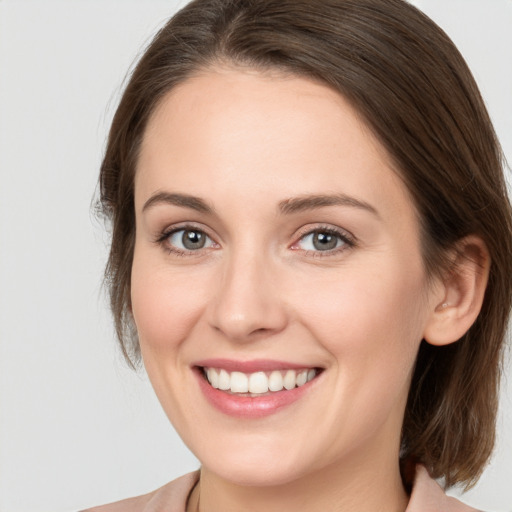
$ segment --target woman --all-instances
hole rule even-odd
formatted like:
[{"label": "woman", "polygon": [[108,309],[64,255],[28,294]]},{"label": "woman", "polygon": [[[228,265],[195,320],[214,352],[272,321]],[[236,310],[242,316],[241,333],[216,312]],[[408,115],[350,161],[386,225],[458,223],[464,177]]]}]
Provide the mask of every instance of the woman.
[{"label": "woman", "polygon": [[511,300],[511,212],[503,177],[499,146],[473,78],[452,42],[426,17],[402,0],[195,0],[179,12],[157,35],[132,74],[114,119],[100,176],[102,206],[113,222],[113,237],[107,273],[117,330],[125,355],[134,363],[141,357],[161,404],[177,431],[202,464],[199,472],[185,476],[149,494],[93,510],[127,510],[226,511],[231,510],[460,511],[471,509],[446,496],[433,478],[443,478],[446,486],[475,483],[493,448],[500,357]]}]

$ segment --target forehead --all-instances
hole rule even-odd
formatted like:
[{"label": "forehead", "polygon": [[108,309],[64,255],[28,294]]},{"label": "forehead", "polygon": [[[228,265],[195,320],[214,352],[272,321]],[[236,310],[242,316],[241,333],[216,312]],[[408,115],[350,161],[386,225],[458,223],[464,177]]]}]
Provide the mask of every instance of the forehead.
[{"label": "forehead", "polygon": [[163,187],[180,188],[194,195],[203,196],[223,191],[222,198],[251,197],[258,192],[268,196],[269,192],[282,191],[282,196],[340,192],[353,195],[365,194],[365,200],[387,203],[394,209],[399,195],[402,203],[407,192],[392,166],[390,158],[353,107],[337,92],[321,83],[298,76],[225,68],[206,70],[187,80],[172,90],[164,97],[148,123],[141,150],[136,180],[136,198],[138,202]]},{"label": "forehead", "polygon": [[[370,143],[380,150],[384,159],[387,155],[374,138],[356,111],[337,91],[317,81],[285,73],[223,67],[204,70],[174,88],[162,99],[149,121],[144,138],[143,152],[149,138],[157,141],[164,125],[174,130],[173,139],[186,147],[198,142],[207,143],[214,140],[216,149],[221,148],[224,141],[233,143],[234,139],[243,140],[252,136],[252,147],[256,151],[260,149],[257,145],[258,141],[264,144],[270,138],[275,138],[280,128],[287,128],[278,139],[285,150],[287,139],[291,145],[304,136],[318,145],[323,139],[326,146],[343,144],[346,152],[351,148],[354,137],[359,138],[364,133]],[[216,130],[221,125],[223,130]]]}]

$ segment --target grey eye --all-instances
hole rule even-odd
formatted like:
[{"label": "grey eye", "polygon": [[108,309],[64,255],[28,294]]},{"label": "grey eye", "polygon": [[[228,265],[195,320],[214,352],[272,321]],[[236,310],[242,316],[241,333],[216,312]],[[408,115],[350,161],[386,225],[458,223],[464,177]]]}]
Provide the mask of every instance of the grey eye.
[{"label": "grey eye", "polygon": [[213,242],[204,232],[194,229],[180,229],[170,234],[168,240],[169,244],[180,250],[191,251],[197,250],[212,246]]},{"label": "grey eye", "polygon": [[339,240],[338,239],[339,237],[329,233],[315,233],[313,237],[313,241],[312,242],[315,249],[320,250],[330,250],[336,248]]},{"label": "grey eye", "polygon": [[303,236],[298,245],[302,249],[308,251],[329,251],[340,247],[346,243],[339,234],[327,231],[315,231]]}]

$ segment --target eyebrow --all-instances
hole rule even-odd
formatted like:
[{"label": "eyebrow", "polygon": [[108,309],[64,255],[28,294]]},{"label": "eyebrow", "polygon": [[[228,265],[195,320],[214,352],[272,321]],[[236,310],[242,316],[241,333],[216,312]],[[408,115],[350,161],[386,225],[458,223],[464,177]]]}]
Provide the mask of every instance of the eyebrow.
[{"label": "eyebrow", "polygon": [[165,204],[188,208],[202,213],[211,214],[215,210],[207,204],[203,199],[191,195],[179,193],[157,192],[148,199],[143,205],[142,212],[143,212],[159,204]]},{"label": "eyebrow", "polygon": [[[280,201],[278,206],[279,210],[282,214],[290,214],[312,210],[332,206],[347,206],[365,210],[380,218],[379,213],[373,206],[366,202],[343,194],[337,194],[329,195],[323,194],[321,195],[309,195],[290,198]],[[202,199],[198,197],[181,193],[157,192],[148,199],[143,206],[142,211],[143,212],[159,204],[167,204],[187,208],[208,214],[214,213],[214,208],[210,206]]]},{"label": "eyebrow", "polygon": [[279,210],[284,214],[289,214],[322,208],[332,206],[345,206],[352,207],[368,211],[374,215],[380,217],[379,213],[373,206],[366,202],[344,194],[335,194],[331,195],[309,195],[286,199],[279,203]]}]

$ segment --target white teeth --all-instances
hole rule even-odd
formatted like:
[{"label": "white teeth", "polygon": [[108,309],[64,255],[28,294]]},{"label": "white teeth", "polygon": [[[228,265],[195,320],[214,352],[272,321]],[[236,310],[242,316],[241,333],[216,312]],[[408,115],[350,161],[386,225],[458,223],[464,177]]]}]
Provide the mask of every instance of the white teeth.
[{"label": "white teeth", "polygon": [[212,368],[208,368],[207,372],[207,376],[208,380],[212,386],[212,387],[217,388],[219,388],[219,376],[216,370]]},{"label": "white teeth", "polygon": [[254,393],[264,393],[268,392],[269,386],[268,379],[264,372],[258,372],[250,375],[248,388],[249,392]]},{"label": "white teeth", "polygon": [[293,370],[288,370],[285,375],[283,380],[284,386],[287,390],[289,390],[293,389],[296,385],[296,372]]},{"label": "white teeth", "polygon": [[246,374],[241,372],[229,372],[223,369],[205,368],[205,374],[212,387],[225,391],[230,391],[236,393],[264,394],[268,392],[276,392],[284,389],[289,390],[302,386],[314,378],[317,373],[315,369],[306,369],[298,371],[290,369],[281,371],[277,370],[270,372],[269,374],[262,371],[250,374]]},{"label": "white teeth", "polygon": [[282,375],[280,371],[274,371],[269,375],[268,389],[273,392],[277,391],[281,391],[283,388],[283,379]]},{"label": "white teeth", "polygon": [[231,391],[234,393],[247,393],[249,390],[249,380],[246,374],[239,372],[231,372]]},{"label": "white teeth", "polygon": [[303,385],[307,382],[308,371],[307,370],[303,370],[297,374],[296,381],[298,387],[302,386]]},{"label": "white teeth", "polygon": [[230,381],[230,377],[229,373],[225,370],[221,369],[219,373],[218,386],[219,390],[229,390],[231,386]]}]

